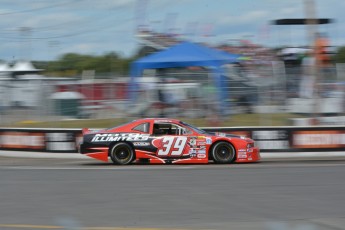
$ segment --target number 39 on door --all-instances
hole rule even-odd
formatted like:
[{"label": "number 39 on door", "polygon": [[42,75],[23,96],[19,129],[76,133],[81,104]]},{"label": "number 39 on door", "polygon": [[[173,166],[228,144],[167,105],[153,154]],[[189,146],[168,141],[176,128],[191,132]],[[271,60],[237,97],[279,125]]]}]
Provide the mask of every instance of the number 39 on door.
[{"label": "number 39 on door", "polygon": [[164,136],[162,140],[162,148],[160,149],[159,150],[157,154],[159,156],[181,156],[186,145],[187,141],[187,137],[183,136],[174,137],[172,136]]}]

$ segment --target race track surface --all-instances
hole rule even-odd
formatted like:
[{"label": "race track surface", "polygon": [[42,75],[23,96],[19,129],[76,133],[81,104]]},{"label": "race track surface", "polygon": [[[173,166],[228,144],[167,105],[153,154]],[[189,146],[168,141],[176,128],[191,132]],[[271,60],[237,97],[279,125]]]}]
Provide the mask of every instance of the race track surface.
[{"label": "race track surface", "polygon": [[0,157],[0,229],[97,229],[102,230],[137,229],[155,230],[162,229],[244,229],[248,230],[273,229],[319,230],[323,229],[345,229],[345,162],[344,158],[320,159],[284,159],[264,160],[260,163],[225,165],[162,165],[154,166],[146,165],[116,166],[87,159],[45,159]]}]

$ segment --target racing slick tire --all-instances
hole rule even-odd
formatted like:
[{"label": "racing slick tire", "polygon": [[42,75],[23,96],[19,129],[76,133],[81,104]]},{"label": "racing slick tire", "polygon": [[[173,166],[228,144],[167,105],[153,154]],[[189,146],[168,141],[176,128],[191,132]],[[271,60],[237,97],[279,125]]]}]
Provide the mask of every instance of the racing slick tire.
[{"label": "racing slick tire", "polygon": [[123,165],[127,165],[131,163],[135,158],[134,150],[133,149],[129,144],[122,142],[116,144],[112,147],[109,155],[114,164]]},{"label": "racing slick tire", "polygon": [[234,147],[229,143],[224,141],[220,141],[213,146],[211,150],[211,155],[214,162],[218,164],[226,164],[234,162],[236,158],[236,152]]}]

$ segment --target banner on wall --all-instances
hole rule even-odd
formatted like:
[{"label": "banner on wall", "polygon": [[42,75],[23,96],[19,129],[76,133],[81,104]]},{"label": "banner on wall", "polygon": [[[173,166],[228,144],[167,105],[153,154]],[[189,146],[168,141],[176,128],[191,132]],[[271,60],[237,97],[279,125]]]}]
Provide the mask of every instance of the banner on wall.
[{"label": "banner on wall", "polygon": [[32,132],[10,131],[6,131],[4,132],[0,132],[0,148],[7,149],[25,149],[40,150],[44,150],[45,148],[45,140],[44,133],[40,132]]},{"label": "banner on wall", "polygon": [[[321,126],[319,127],[236,127],[232,128],[228,127],[214,128],[209,127],[201,129],[211,132],[219,132],[233,134],[241,136],[245,136],[254,139],[261,152],[286,152],[337,151],[345,151],[345,127],[338,126],[330,127]],[[77,152],[79,143],[82,141],[82,134],[81,129],[18,129],[0,128],[0,150],[7,150],[29,151],[48,152],[74,153]]]}]

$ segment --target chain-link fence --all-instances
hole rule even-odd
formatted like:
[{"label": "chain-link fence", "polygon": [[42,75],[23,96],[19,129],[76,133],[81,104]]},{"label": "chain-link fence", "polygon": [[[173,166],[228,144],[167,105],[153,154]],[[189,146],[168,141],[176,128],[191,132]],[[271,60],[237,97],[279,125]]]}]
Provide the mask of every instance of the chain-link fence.
[{"label": "chain-link fence", "polygon": [[[195,118],[230,117],[234,114],[255,113],[298,113],[305,109],[304,100],[313,100],[314,96],[307,98],[302,96],[304,91],[313,89],[313,85],[304,86],[302,83],[303,75],[300,68],[285,66],[283,62],[271,62],[273,63],[258,66],[246,67],[237,65],[227,66],[223,79],[222,89],[226,94],[219,95],[219,89],[214,82],[214,77],[211,71],[199,68],[167,71],[162,75],[151,77],[145,76],[137,79],[137,85],[134,98],[130,97],[131,82],[129,77],[117,77],[112,79],[96,80],[48,80],[44,78],[9,79],[2,78],[0,82],[0,125],[6,125],[18,122],[53,121],[64,119],[91,119],[124,118],[133,119],[141,117],[162,117]],[[318,98],[325,99],[321,102],[329,105],[331,113],[343,113],[343,102],[344,88],[343,84],[344,74],[342,66],[336,68],[327,68],[319,75],[318,84]],[[220,102],[224,102],[225,107],[220,106]],[[308,111],[316,112],[312,108]]]}]

